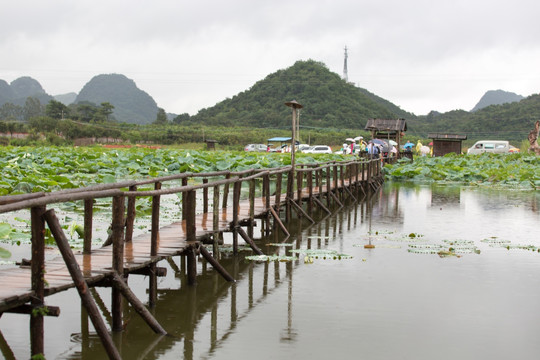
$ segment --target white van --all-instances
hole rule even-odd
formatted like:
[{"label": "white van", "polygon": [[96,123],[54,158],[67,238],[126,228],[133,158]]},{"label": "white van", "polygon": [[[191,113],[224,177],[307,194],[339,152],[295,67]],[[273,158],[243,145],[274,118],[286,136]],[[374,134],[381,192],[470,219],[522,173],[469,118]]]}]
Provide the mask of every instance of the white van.
[{"label": "white van", "polygon": [[468,149],[467,154],[479,154],[487,152],[490,153],[510,153],[510,146],[508,141],[496,140],[482,140],[476,142],[472,147]]}]

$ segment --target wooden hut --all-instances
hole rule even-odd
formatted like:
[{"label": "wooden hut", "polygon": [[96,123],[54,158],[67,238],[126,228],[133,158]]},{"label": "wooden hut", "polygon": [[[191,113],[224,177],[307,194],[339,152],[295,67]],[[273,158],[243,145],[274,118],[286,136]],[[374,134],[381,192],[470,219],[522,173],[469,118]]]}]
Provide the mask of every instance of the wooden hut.
[{"label": "wooden hut", "polygon": [[397,147],[400,150],[401,140],[404,135],[404,133],[407,129],[406,120],[404,119],[369,119],[364,129],[371,132],[372,139],[373,138],[385,139],[394,141],[398,144]]},{"label": "wooden hut", "polygon": [[467,135],[449,134],[429,133],[428,138],[432,139],[433,143],[433,156],[443,156],[449,153],[461,154],[462,146],[462,141],[467,139]]},{"label": "wooden hut", "polygon": [[216,140],[210,140],[208,139],[206,140],[207,150],[215,150],[215,144],[219,142]]}]

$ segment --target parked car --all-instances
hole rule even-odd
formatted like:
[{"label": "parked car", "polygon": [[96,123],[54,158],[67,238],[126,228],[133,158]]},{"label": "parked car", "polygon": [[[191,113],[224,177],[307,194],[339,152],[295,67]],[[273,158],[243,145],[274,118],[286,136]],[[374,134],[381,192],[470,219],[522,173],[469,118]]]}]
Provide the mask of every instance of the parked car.
[{"label": "parked car", "polygon": [[487,152],[490,153],[510,153],[510,146],[508,141],[496,140],[480,140],[475,143],[472,147],[468,149],[467,154],[479,154]]},{"label": "parked car", "polygon": [[264,144],[249,144],[243,149],[246,151],[267,152],[266,151],[268,150],[268,146]]},{"label": "parked car", "polygon": [[323,153],[332,154],[332,150],[329,146],[323,145],[315,145],[303,151],[305,153]]}]

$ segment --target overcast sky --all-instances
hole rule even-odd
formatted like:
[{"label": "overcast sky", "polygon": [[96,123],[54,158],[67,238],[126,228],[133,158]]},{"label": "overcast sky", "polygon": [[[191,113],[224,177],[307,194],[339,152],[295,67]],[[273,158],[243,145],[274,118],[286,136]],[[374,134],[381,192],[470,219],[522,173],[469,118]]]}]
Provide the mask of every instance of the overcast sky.
[{"label": "overcast sky", "polygon": [[[10,82],[21,76],[30,76],[39,81],[47,93],[54,95],[79,91],[94,75],[116,73],[126,75],[168,112],[193,114],[247,89],[273,72],[292,66],[296,61],[311,59],[322,62],[333,72],[343,75],[344,47],[348,48],[348,79],[360,86],[417,115],[427,114],[430,110],[447,111],[458,109],[471,110],[486,91],[500,89],[526,96],[540,92],[540,1],[536,0],[278,0],[267,1],[247,0],[106,0],[0,0],[0,79]],[[309,106],[309,99],[302,99],[303,106]]]}]

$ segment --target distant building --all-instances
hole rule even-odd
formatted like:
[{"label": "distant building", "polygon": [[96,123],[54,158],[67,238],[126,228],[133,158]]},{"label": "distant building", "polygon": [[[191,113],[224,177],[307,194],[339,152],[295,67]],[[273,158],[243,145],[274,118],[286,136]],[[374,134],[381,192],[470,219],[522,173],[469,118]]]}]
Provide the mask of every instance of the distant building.
[{"label": "distant building", "polygon": [[397,144],[397,148],[399,149],[402,141],[401,140],[407,130],[407,125],[405,119],[369,119],[364,129],[371,132],[372,138],[386,139],[395,141]]},{"label": "distant building", "polygon": [[449,153],[461,154],[462,146],[462,141],[467,139],[467,135],[449,134],[429,133],[427,137],[433,140],[433,156],[443,156]]}]

